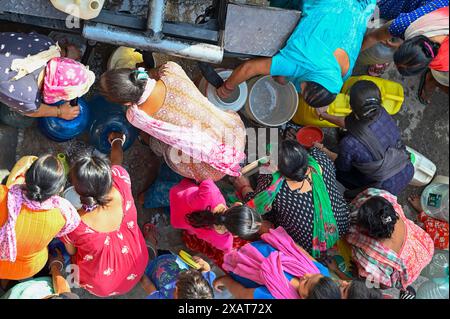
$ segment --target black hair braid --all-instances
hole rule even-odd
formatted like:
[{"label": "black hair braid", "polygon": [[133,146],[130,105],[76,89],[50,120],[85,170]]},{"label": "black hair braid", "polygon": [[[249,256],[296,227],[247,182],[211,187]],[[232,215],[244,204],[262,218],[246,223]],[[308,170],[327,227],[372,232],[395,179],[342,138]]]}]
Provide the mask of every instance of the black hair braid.
[{"label": "black hair braid", "polygon": [[205,210],[199,211],[195,211],[191,213],[187,214],[185,218],[188,224],[195,228],[211,228],[218,222],[217,219],[223,214],[215,214],[211,211],[211,207],[209,205]]}]

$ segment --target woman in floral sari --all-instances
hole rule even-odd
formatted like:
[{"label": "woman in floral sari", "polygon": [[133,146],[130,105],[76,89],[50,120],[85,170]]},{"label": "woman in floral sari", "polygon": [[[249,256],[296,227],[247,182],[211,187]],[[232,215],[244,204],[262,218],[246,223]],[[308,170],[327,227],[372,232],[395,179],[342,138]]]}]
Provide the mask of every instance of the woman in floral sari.
[{"label": "woman in floral sari", "polygon": [[226,175],[239,176],[240,168],[239,164],[245,157],[244,151],[245,145],[245,127],[238,114],[234,112],[226,112],[217,108],[202,94],[180,66],[173,62],[168,62],[156,70],[150,71],[150,75],[142,67],[137,70],[127,69],[117,69],[108,71],[101,77],[100,86],[102,94],[110,101],[128,106],[127,118],[131,124],[150,135],[150,146],[154,153],[163,157],[170,168],[180,175],[200,182],[207,179],[220,180]]},{"label": "woman in floral sari", "polygon": [[389,288],[393,287],[404,290],[416,280],[425,266],[429,264],[433,256],[434,250],[434,243],[427,233],[404,215],[402,208],[397,202],[397,198],[386,191],[370,188],[356,197],[351,205],[352,217],[355,221],[347,236],[348,243],[352,245],[352,252],[353,260],[357,266],[359,275],[370,280],[382,288]]}]

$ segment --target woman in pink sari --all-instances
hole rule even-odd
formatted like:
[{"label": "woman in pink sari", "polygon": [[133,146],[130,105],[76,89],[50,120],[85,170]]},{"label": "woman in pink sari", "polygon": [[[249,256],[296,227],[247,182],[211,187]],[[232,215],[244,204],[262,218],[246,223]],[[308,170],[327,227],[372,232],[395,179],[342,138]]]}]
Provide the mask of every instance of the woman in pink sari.
[{"label": "woman in pink sari", "polygon": [[261,240],[247,244],[238,250],[232,251],[225,255],[223,268],[230,274],[216,279],[214,283],[215,289],[220,290],[224,287],[236,298],[241,299],[342,299],[341,292],[338,284],[329,277],[328,269],[317,262],[304,250],[298,246],[282,227],[270,230],[261,236]]},{"label": "woman in pink sari", "polygon": [[262,221],[261,216],[252,209],[246,206],[238,205],[230,208],[226,207],[226,202],[219,189],[212,180],[206,180],[197,185],[192,180],[184,179],[170,190],[170,217],[171,225],[175,228],[184,230],[183,239],[187,247],[190,249],[204,254],[214,261],[216,265],[221,266],[223,262],[223,258],[224,254],[232,250],[240,247],[256,237],[261,228]]},{"label": "woman in pink sari", "polygon": [[150,146],[154,153],[163,157],[170,168],[180,175],[200,182],[206,179],[219,180],[226,175],[239,176],[240,168],[239,164],[245,157],[244,151],[245,145],[245,127],[238,114],[234,112],[225,112],[215,107],[198,89],[179,65],[173,62],[168,62],[158,69],[148,72],[142,68],[136,70],[128,69],[121,69],[111,70],[102,75],[100,82],[100,92],[110,101],[128,106],[127,118],[131,124],[145,132],[151,136]]},{"label": "woman in pink sari", "polygon": [[382,288],[389,288],[394,287],[405,291],[419,276],[421,272],[431,261],[434,251],[434,243],[430,236],[422,229],[404,215],[402,208],[397,202],[397,198],[386,191],[370,188],[355,198],[351,205],[355,222],[347,236],[348,243],[352,245],[352,258],[357,266],[359,275],[363,278],[367,278]]}]

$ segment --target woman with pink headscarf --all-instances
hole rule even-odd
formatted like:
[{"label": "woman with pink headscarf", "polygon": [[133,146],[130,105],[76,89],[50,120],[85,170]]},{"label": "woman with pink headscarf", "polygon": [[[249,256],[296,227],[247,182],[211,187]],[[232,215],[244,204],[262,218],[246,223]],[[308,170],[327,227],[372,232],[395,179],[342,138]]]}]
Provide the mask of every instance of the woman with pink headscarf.
[{"label": "woman with pink headscarf", "polygon": [[59,106],[50,106],[50,104],[62,101],[69,101],[86,94],[95,80],[95,74],[80,63],[68,57],[62,57],[62,52],[67,56],[71,55],[68,49],[65,53],[50,37],[35,33],[30,34],[9,32],[1,32],[0,37],[0,101],[12,110],[30,117],[59,117],[70,121],[79,115],[79,106],[70,106],[68,102]]}]

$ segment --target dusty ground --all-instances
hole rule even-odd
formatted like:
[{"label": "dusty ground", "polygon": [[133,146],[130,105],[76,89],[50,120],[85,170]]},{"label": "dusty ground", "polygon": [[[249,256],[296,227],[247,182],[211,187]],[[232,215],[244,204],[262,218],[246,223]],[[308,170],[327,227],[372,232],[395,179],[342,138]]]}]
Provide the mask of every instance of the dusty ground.
[{"label": "dusty ground", "polygon": [[[432,104],[426,107],[420,104],[416,96],[419,78],[402,78],[395,69],[390,69],[383,77],[403,83],[406,97],[402,110],[394,116],[402,130],[405,143],[426,156],[438,166],[438,174],[448,176],[449,142],[449,96],[441,92],[436,92],[433,97]],[[86,135],[75,141],[64,143],[55,143],[45,138],[35,126],[23,130],[19,130],[0,124],[0,180],[6,176],[16,160],[22,156],[31,154],[38,155],[46,153],[71,152],[75,149],[79,149],[82,142],[86,140]],[[136,195],[143,190],[146,176],[141,173],[148,171],[148,163],[151,157],[149,150],[137,141],[125,154],[125,165],[129,170],[133,183],[133,190]],[[139,220],[140,224],[152,219],[158,223],[161,234],[160,248],[176,251],[183,247],[179,232],[172,229],[168,224],[167,216],[156,211],[144,210],[139,206]],[[211,0],[168,0],[167,19],[191,22],[210,4]],[[114,47],[100,44],[89,64],[98,76],[104,71],[107,60]],[[145,7],[146,0],[122,0],[110,2],[113,8],[141,14],[146,12]],[[199,75],[194,62],[186,60],[170,58],[183,65],[189,75],[194,79]],[[415,187],[409,187],[400,198],[400,202],[404,205],[406,212],[414,216],[406,203],[406,199],[409,194],[418,193],[422,190]],[[146,295],[138,285],[133,291],[126,295],[113,298],[142,298]],[[251,2],[261,4],[267,4],[265,0],[245,0],[239,2]],[[96,298],[81,290],[77,290],[83,298]],[[16,30],[15,26],[2,25],[0,30]],[[167,61],[170,57],[158,55],[158,61]],[[333,132],[329,132],[329,138],[332,143]],[[234,64],[238,61],[228,61],[228,63]]]}]

